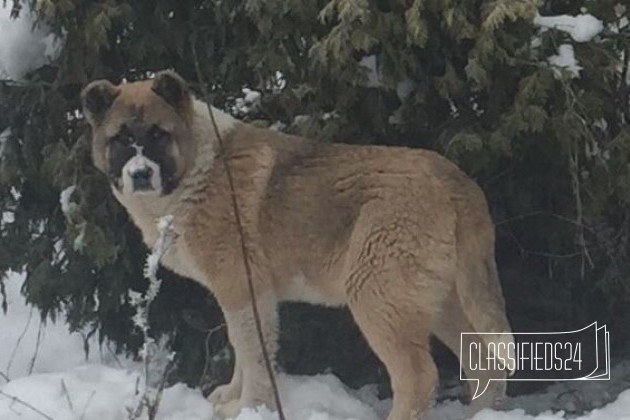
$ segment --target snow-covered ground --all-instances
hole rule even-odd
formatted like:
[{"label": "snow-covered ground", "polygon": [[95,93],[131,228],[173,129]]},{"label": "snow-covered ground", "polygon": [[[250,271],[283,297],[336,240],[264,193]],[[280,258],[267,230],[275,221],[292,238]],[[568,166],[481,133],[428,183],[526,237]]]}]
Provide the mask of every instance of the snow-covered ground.
[{"label": "snow-covered ground", "polygon": [[[65,325],[52,323],[40,324],[38,312],[25,304],[19,292],[24,277],[14,273],[5,278],[9,308],[7,315],[0,314],[0,420],[40,420],[44,419],[67,420],[119,420],[128,418],[128,409],[134,408],[137,400],[136,392],[141,372],[137,364],[117,358],[106,349],[99,349],[97,343],[92,343],[90,353],[86,360],[81,334],[69,334]],[[550,420],[575,418],[581,420],[630,420],[630,362],[619,364],[613,369],[611,381],[583,382],[567,382],[553,385],[544,392],[508,399],[505,412],[485,410],[475,415],[474,420]],[[281,395],[287,417],[292,420],[375,420],[384,418],[390,406],[390,401],[376,398],[376,387],[370,385],[358,390],[347,389],[333,374],[311,376],[280,375],[279,380]],[[199,391],[179,383],[165,390],[159,409],[157,418],[163,420],[219,420]],[[442,401],[428,413],[428,420],[465,420],[465,407],[457,401]],[[237,416],[236,420],[275,420],[278,416],[263,407],[256,410],[245,410]]]}]

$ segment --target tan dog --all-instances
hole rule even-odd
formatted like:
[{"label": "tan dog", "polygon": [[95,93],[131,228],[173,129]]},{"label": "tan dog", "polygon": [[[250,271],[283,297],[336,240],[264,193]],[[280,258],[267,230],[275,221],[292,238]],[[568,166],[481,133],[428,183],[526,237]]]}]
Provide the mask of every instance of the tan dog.
[{"label": "tan dog", "polygon": [[[429,350],[429,335],[434,334],[458,355],[461,332],[510,332],[494,259],[494,230],[482,190],[452,163],[432,151],[405,148],[327,144],[246,125],[215,109],[219,129],[227,150],[221,158],[206,104],[191,97],[184,81],[172,71],[158,73],[155,79],[116,86],[103,80],[90,83],[82,93],[84,112],[92,128],[94,164],[110,178],[115,196],[126,208],[150,246],[157,238],[156,218],[172,213],[177,239],[163,260],[167,267],[206,286],[216,297],[224,313],[236,358],[232,382],[216,389],[208,399],[219,406],[235,401],[238,408],[263,404],[273,407],[272,393],[258,343],[227,180],[220,159],[227,158],[234,174],[263,329],[270,352],[275,353],[278,327],[277,303],[282,300],[294,300],[326,305],[347,305],[365,337],[390,373],[394,398],[389,420],[417,419],[428,405],[436,385],[437,372]],[[504,383],[494,381],[488,394],[497,399],[504,393]]]}]

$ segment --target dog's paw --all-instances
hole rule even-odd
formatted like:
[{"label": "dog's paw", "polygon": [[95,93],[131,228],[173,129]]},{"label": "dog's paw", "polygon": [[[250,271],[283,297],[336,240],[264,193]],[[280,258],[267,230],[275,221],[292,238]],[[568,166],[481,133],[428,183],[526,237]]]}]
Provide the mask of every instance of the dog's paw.
[{"label": "dog's paw", "polygon": [[219,416],[224,419],[231,419],[235,418],[241,411],[243,407],[239,399],[235,399],[222,403],[218,403],[214,405],[214,412]]},{"label": "dog's paw", "polygon": [[225,404],[240,398],[241,391],[241,387],[236,385],[233,383],[229,383],[227,384],[221,385],[214,389],[209,395],[207,399],[210,403],[216,406]]}]

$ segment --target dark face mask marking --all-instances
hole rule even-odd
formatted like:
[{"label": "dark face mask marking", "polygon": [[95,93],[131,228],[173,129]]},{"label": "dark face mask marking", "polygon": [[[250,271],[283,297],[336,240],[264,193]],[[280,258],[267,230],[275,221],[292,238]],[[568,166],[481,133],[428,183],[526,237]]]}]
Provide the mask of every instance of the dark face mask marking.
[{"label": "dark face mask marking", "polygon": [[148,125],[138,122],[133,122],[123,125],[118,133],[109,140],[109,176],[112,183],[118,190],[122,189],[122,170],[126,163],[137,154],[140,147],[144,156],[159,165],[162,181],[162,194],[169,194],[178,185],[175,179],[176,165],[168,150],[171,145],[171,135],[156,125]]}]

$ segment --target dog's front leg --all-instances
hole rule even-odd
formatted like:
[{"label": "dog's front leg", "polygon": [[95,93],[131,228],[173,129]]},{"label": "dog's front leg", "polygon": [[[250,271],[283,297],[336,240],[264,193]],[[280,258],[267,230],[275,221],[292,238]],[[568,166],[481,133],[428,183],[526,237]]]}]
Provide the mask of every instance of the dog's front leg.
[{"label": "dog's front leg", "polygon": [[[226,320],[230,342],[234,348],[236,360],[234,369],[239,369],[242,377],[240,398],[216,408],[218,412],[227,417],[234,416],[244,407],[256,407],[260,405],[265,405],[271,409],[275,408],[273,393],[258,334],[251,304],[249,301],[246,306],[235,310],[224,309],[224,315]],[[275,367],[275,356],[277,348],[278,322],[277,300],[271,291],[256,297],[262,331],[267,351],[273,367]],[[233,381],[237,378],[238,372],[235,370]]]},{"label": "dog's front leg", "polygon": [[[233,403],[233,401],[239,401],[242,393],[242,378],[243,380],[242,370],[239,364],[239,359],[235,357],[234,369],[231,381],[229,383],[217,386],[210,394],[207,398],[209,402],[215,406],[215,408],[220,406]],[[229,336],[231,343],[233,340]]]}]

